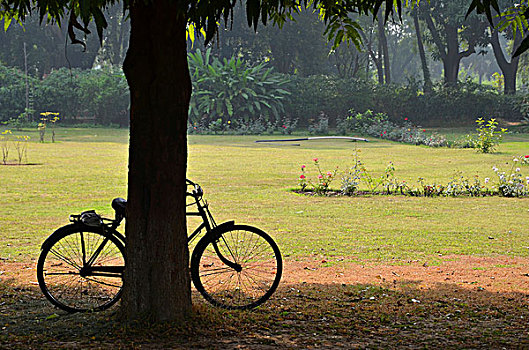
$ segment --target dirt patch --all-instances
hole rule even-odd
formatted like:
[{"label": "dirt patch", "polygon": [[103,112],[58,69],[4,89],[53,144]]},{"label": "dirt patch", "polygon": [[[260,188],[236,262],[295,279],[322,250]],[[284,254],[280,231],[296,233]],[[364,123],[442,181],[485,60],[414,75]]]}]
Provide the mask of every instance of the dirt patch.
[{"label": "dirt patch", "polygon": [[438,284],[451,284],[470,289],[485,289],[492,292],[512,292],[529,293],[529,258],[508,257],[504,256],[488,257],[450,255],[436,258],[435,265],[431,265],[426,261],[393,261],[392,264],[372,262],[358,263],[347,263],[344,257],[326,259],[321,257],[305,258],[295,261],[285,261],[285,268],[284,283],[321,283],[328,284],[332,283],[390,285],[396,286],[413,283],[418,288],[426,289],[434,287]]},{"label": "dirt patch", "polygon": [[390,264],[373,262],[353,263],[342,257],[324,258],[315,256],[285,261],[285,274],[280,287],[269,302],[254,311],[226,311],[211,307],[198,296],[194,296],[195,316],[184,325],[125,324],[117,318],[119,307],[101,313],[68,315],[50,306],[42,296],[35,280],[35,262],[16,262],[0,261],[0,348],[129,348],[156,349],[161,348],[184,349],[207,348],[218,349],[393,348],[529,348],[529,328],[526,324],[529,317],[528,297],[529,291],[529,259],[505,257],[443,256],[435,259],[435,266],[423,261],[394,261]]}]

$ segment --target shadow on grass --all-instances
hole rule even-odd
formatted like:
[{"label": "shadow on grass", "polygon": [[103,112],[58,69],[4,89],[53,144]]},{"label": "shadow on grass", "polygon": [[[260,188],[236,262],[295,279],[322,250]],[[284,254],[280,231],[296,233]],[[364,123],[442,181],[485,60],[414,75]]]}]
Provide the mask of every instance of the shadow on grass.
[{"label": "shadow on grass", "polygon": [[415,283],[406,281],[387,287],[372,285],[313,284],[282,285],[271,301],[254,311],[226,311],[211,307],[196,295],[195,302],[195,314],[185,326],[174,324],[153,325],[146,322],[124,323],[118,320],[119,306],[105,312],[68,315],[50,306],[44,299],[37,286],[19,287],[2,280],[0,287],[0,348],[165,348],[207,348],[220,349],[243,348],[259,349],[278,348],[427,348],[431,347],[454,348],[529,348],[529,327],[525,324],[529,317],[527,295],[520,293],[495,293],[477,288],[469,289],[452,284],[439,284],[427,290],[420,289]]}]

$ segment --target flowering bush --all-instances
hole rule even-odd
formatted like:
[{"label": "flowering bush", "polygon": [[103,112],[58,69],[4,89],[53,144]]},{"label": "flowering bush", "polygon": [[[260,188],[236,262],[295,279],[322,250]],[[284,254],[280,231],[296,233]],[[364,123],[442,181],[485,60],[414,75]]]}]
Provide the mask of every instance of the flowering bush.
[{"label": "flowering bush", "polygon": [[0,134],[0,146],[2,153],[2,161],[4,165],[6,165],[9,155],[10,141],[11,143],[10,136],[12,134],[11,130],[3,130],[5,131]]},{"label": "flowering bush", "polygon": [[21,135],[14,136],[10,130],[4,130],[0,135],[0,147],[2,155],[2,163],[7,166],[11,147],[15,149],[17,153],[17,161],[20,166],[24,158],[27,163],[27,147],[30,137],[26,135],[21,136]]},{"label": "flowering bush", "polygon": [[523,165],[529,165],[529,155],[524,155],[519,157],[520,161],[520,164]]},{"label": "flowering bush", "polygon": [[338,122],[337,128],[340,133],[345,134],[356,132],[362,134],[393,141],[419,145],[425,145],[431,147],[446,147],[451,145],[444,136],[436,133],[429,133],[423,128],[413,125],[409,118],[403,117],[403,125],[398,125],[391,121],[387,115],[383,113],[378,113],[374,114],[372,111],[368,110],[363,113],[355,113],[351,111],[351,115],[344,119]]},{"label": "flowering bush", "polygon": [[495,173],[498,177],[498,190],[500,195],[507,197],[516,197],[527,196],[529,193],[529,176],[525,177],[522,175],[520,167],[520,158],[515,157],[510,168],[507,172],[501,170],[495,166],[492,168]]},{"label": "flowering bush", "polygon": [[297,120],[292,120],[288,118],[274,122],[268,121],[263,118],[259,118],[251,120],[238,119],[230,120],[226,120],[222,118],[219,118],[210,122],[206,119],[193,123],[188,123],[188,134],[222,134],[245,135],[253,135],[272,134],[276,133],[288,135],[291,134],[297,125]]},{"label": "flowering bush", "polygon": [[306,166],[301,164],[301,174],[299,177],[298,181],[302,191],[306,191],[309,186],[312,187],[308,190],[315,192],[317,194],[323,194],[330,190],[330,185],[335,178],[338,168],[334,169],[334,171],[329,171],[325,172],[321,170],[318,158],[314,158],[313,161],[315,167],[317,171],[316,181],[312,181],[307,178],[305,172]]},{"label": "flowering bush", "polygon": [[[444,196],[456,197],[461,196],[470,196],[475,197],[493,195],[498,195],[508,197],[518,197],[529,196],[529,176],[522,175],[521,168],[522,158],[516,156],[509,171],[502,171],[496,167],[492,168],[499,179],[496,183],[489,178],[482,179],[477,175],[468,178],[458,171],[447,184],[435,183],[430,183],[420,176],[416,185],[412,186],[405,181],[398,180],[395,176],[395,168],[393,163],[389,162],[383,173],[377,177],[370,173],[355,152],[352,165],[341,177],[341,184],[339,193],[345,195],[355,195],[361,193],[360,188],[363,183],[366,192],[373,194],[398,194],[423,197]],[[321,195],[331,192],[330,184],[335,178],[339,168],[331,172],[324,173],[320,168],[317,157],[312,160],[318,171],[317,181],[313,182],[308,179],[305,172],[306,166],[302,164],[298,183],[302,191],[309,190]],[[529,160],[529,156],[522,159]],[[332,191],[335,195],[339,191]]]}]

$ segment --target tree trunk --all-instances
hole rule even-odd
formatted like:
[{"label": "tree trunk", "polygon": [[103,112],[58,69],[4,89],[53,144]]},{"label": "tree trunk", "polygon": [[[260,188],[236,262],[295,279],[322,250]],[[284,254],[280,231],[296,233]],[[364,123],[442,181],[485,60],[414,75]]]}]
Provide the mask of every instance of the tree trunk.
[{"label": "tree trunk", "polygon": [[378,22],[379,56],[383,59],[384,71],[384,84],[391,84],[390,63],[389,54],[387,40],[385,33],[384,18],[382,11],[380,11],[378,17]]},{"label": "tree trunk", "polygon": [[[510,63],[508,62],[501,47],[499,39],[499,34],[497,30],[492,29],[491,43],[493,50],[494,55],[499,66],[503,74],[504,78],[504,94],[516,94],[516,79],[519,61],[519,56],[512,58]],[[513,52],[517,49],[521,42],[523,37],[522,33],[516,33],[516,38],[513,47]]]},{"label": "tree trunk", "polygon": [[422,67],[424,84],[423,87],[424,92],[427,93],[432,91],[432,83],[429,68],[427,62],[424,46],[421,33],[420,28],[417,11],[413,11],[412,14],[414,22],[415,30],[417,38],[417,43]]},{"label": "tree trunk", "polygon": [[185,209],[187,146],[186,131],[191,85],[187,63],[186,42],[186,17],[180,14],[178,2],[169,0],[161,0],[154,2],[134,2],[130,8],[131,30],[130,44],[124,64],[124,70],[130,89],[131,103],[127,217],[126,223],[127,249],[127,266],[124,279],[123,318],[145,318],[155,321],[171,321],[184,319],[191,311],[191,299]]},{"label": "tree trunk", "polygon": [[445,84],[451,85],[455,85],[458,80],[458,75],[460,62],[459,51],[458,28],[450,25],[446,25],[445,29],[446,35],[446,57],[443,61],[444,72],[444,76]]}]

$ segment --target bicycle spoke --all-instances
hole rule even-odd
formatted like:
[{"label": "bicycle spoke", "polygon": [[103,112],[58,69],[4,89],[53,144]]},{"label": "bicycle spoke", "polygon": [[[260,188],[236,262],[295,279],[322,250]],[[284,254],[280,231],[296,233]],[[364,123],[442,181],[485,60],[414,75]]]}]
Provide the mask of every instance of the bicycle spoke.
[{"label": "bicycle spoke", "polygon": [[121,243],[117,239],[102,233],[85,229],[81,232],[72,225],[70,233],[60,238],[41,254],[37,270],[39,282],[44,293],[51,302],[67,311],[80,311],[104,309],[115,303],[120,297],[122,285],[122,272],[125,266],[125,262]]},{"label": "bicycle spoke", "polygon": [[[199,262],[192,262],[192,274],[195,285],[199,291],[206,299],[219,306],[242,309],[255,307],[267,300],[277,287],[281,273],[281,258],[276,245],[266,234],[259,230],[246,225],[235,225],[219,235],[219,240],[202,245]],[[236,270],[225,265],[221,259],[221,255],[225,259],[240,266],[241,270]]]}]

